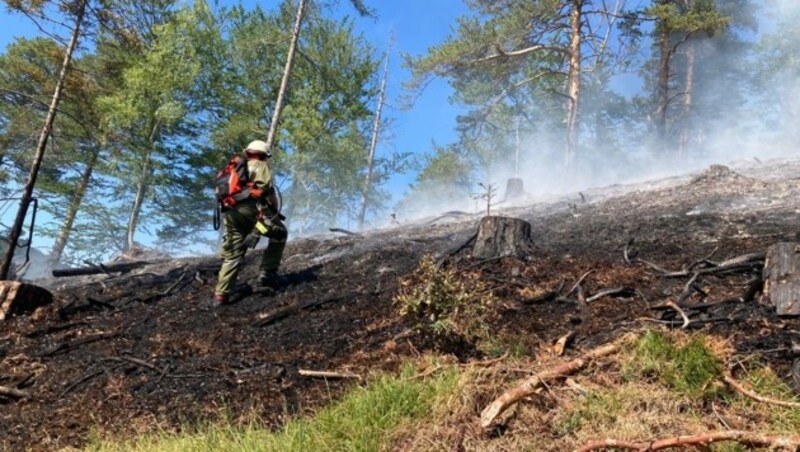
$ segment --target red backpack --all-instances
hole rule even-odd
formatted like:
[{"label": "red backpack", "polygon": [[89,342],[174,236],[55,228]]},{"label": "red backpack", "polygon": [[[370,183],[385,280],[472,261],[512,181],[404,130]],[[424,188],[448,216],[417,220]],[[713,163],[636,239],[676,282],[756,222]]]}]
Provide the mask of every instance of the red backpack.
[{"label": "red backpack", "polygon": [[223,209],[232,207],[250,196],[248,167],[246,159],[240,155],[234,155],[226,166],[216,176],[214,189],[216,198],[219,204]]}]

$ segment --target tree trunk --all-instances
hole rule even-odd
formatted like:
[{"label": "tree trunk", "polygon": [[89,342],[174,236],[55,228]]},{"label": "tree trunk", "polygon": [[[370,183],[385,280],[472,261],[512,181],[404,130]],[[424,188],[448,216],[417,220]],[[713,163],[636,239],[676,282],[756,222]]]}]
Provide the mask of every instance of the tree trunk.
[{"label": "tree trunk", "polygon": [[139,218],[146,194],[149,187],[149,181],[152,169],[151,164],[153,150],[160,125],[158,120],[154,120],[148,139],[146,156],[140,179],[137,185],[137,190],[130,216],[126,234],[126,251],[132,250],[135,246],[135,233],[138,226]]},{"label": "tree trunk", "polygon": [[289,49],[285,66],[281,81],[277,98],[266,142],[268,151],[272,149],[276,138],[277,130],[281,115],[289,78],[292,70],[293,62],[299,37],[306,4],[306,0],[300,0],[296,16]]},{"label": "tree trunk", "polygon": [[51,251],[49,259],[51,265],[55,265],[59,264],[73,227],[74,222],[91,179],[92,174],[100,153],[99,148],[94,148],[84,170],[78,185],[71,198],[66,216],[63,222],[58,236]]},{"label": "tree trunk", "polygon": [[781,242],[768,248],[763,272],[764,288],[761,301],[775,307],[778,316],[800,316],[800,244],[793,242]]},{"label": "tree trunk", "polygon": [[655,115],[656,144],[659,150],[663,151],[666,147],[667,112],[669,100],[669,76],[671,52],[668,27],[663,23],[658,25],[659,31],[658,31],[660,54],[657,85],[656,89],[657,105]]},{"label": "tree trunk", "polygon": [[582,36],[581,32],[583,15],[582,11],[584,0],[572,0],[573,7],[570,16],[569,72],[567,82],[567,93],[568,99],[566,125],[566,142],[565,165],[571,167],[578,145],[580,96],[581,92],[581,52]]},{"label": "tree trunk", "polygon": [[511,256],[519,258],[528,257],[533,247],[533,242],[531,236],[531,225],[526,221],[516,218],[493,216],[486,216],[480,222],[475,244],[473,248],[473,257],[480,259],[487,259]]},{"label": "tree trunk", "polygon": [[693,91],[694,79],[694,72],[696,60],[696,47],[693,41],[687,42],[686,57],[685,92],[683,106],[683,115],[679,143],[679,159],[685,158],[686,148],[688,143],[691,138],[692,118]]},{"label": "tree trunk", "polygon": [[374,162],[374,158],[377,141],[380,129],[381,114],[385,96],[385,92],[388,75],[389,52],[386,53],[385,60],[384,71],[381,83],[377,107],[374,120],[373,129],[368,158],[367,167],[367,172],[365,181],[359,218],[359,229],[363,229],[368,201],[371,187]]},{"label": "tree trunk", "polygon": [[80,29],[83,21],[86,5],[86,0],[81,0],[78,6],[75,17],[75,24],[70,41],[66,49],[51,103],[42,129],[38,140],[36,153],[30,171],[28,179],[23,191],[22,200],[8,238],[9,246],[0,269],[0,279],[6,280],[12,265],[13,258],[32,197],[37,177],[51,132],[65,82],[66,74],[80,35]]}]

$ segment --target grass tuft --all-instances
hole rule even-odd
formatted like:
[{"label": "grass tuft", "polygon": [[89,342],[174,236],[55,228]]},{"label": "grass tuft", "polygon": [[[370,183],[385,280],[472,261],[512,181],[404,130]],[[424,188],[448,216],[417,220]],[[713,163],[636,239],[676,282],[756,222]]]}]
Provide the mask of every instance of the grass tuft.
[{"label": "grass tuft", "polygon": [[677,345],[674,340],[660,332],[648,331],[637,341],[632,354],[623,367],[623,374],[629,379],[644,379],[648,381],[658,380],[680,393],[695,397],[706,397],[715,395],[719,387],[713,384],[721,375],[721,366],[719,360],[709,348],[703,339],[699,337],[691,338],[686,344]]},{"label": "grass tuft", "polygon": [[270,432],[254,422],[242,427],[229,422],[185,428],[183,433],[165,432],[151,433],[128,442],[118,442],[106,440],[95,440],[88,450],[100,452],[143,451],[175,452],[182,451],[251,451],[328,450],[371,451],[387,449],[391,443],[393,433],[402,425],[424,419],[431,411],[438,398],[447,397],[454,389],[458,380],[456,370],[445,370],[432,379],[413,379],[414,369],[406,366],[399,377],[382,376],[370,382],[367,386],[354,389],[343,399],[319,411],[313,417],[289,421],[279,432]]}]

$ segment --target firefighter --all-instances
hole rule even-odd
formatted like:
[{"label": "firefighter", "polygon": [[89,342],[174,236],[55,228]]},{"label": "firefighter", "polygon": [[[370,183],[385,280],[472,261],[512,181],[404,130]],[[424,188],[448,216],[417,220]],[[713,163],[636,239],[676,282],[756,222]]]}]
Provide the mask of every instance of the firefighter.
[{"label": "firefighter", "polygon": [[244,259],[247,248],[255,248],[261,236],[269,237],[268,245],[262,256],[258,282],[260,286],[278,287],[285,282],[278,272],[288,234],[287,230],[282,221],[283,217],[278,210],[279,205],[267,160],[271,156],[264,141],[257,140],[251,142],[243,152],[247,161],[248,185],[249,196],[224,210],[224,235],[220,254],[223,260],[214,294],[214,305],[222,305],[228,301]]}]

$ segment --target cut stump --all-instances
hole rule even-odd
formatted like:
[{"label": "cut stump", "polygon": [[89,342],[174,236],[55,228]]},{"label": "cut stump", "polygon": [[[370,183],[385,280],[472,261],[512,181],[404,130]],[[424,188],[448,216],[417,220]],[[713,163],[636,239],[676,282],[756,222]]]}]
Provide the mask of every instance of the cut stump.
[{"label": "cut stump", "polygon": [[482,219],[479,226],[475,244],[473,248],[473,257],[480,259],[488,259],[502,257],[511,257],[523,258],[529,255],[533,248],[533,242],[531,236],[531,225],[526,221],[516,218],[496,216],[487,216]]},{"label": "cut stump", "polygon": [[523,179],[516,177],[508,179],[505,194],[505,199],[510,200],[522,197],[524,194],[524,188]]},{"label": "cut stump", "polygon": [[800,244],[793,242],[780,242],[768,248],[763,273],[764,287],[761,302],[775,307],[778,316],[800,316]]},{"label": "cut stump", "polygon": [[13,281],[0,281],[0,321],[10,316],[8,315],[34,311],[37,308],[48,304],[53,301],[53,295],[47,290],[39,286]]}]

